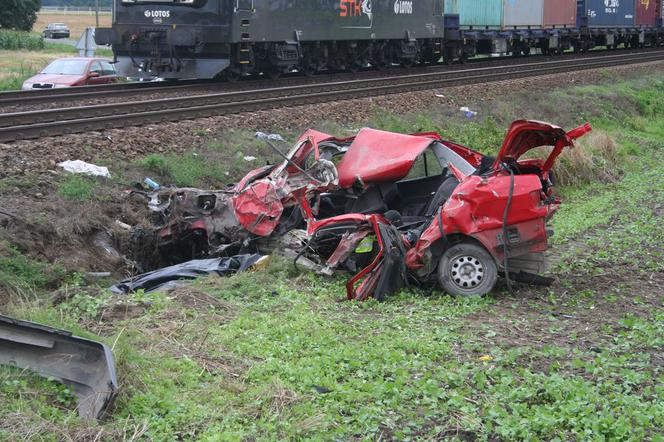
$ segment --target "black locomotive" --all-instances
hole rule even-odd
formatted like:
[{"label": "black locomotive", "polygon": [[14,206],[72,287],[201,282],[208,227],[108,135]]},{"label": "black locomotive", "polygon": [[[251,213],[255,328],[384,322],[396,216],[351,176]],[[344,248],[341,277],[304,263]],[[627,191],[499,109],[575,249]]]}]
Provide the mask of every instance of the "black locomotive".
[{"label": "black locomotive", "polygon": [[[566,50],[585,51],[599,45],[614,49],[619,45],[630,47],[663,45],[664,41],[660,1],[624,4],[620,7],[605,7],[604,0],[114,0],[113,28],[96,30],[97,44],[112,45],[119,73],[132,77],[187,79],[206,79],[224,77],[232,81],[249,74],[264,74],[274,77],[295,69],[309,76],[321,70],[338,71],[353,71],[368,65],[382,69],[394,64],[411,65],[419,63],[462,61],[477,54],[501,54],[527,55],[534,48],[551,55],[560,55]],[[649,21],[641,21],[638,10],[651,10]],[[548,20],[555,15],[563,15],[563,22]],[[571,13],[555,14],[565,8]]]},{"label": "black locomotive", "polygon": [[155,76],[167,78],[212,78],[223,75],[233,80],[247,73],[264,73],[275,77],[294,68],[308,75],[324,69],[341,70],[355,70],[369,63],[379,68],[395,63],[410,64],[420,61],[436,61],[441,58],[444,30],[442,0],[179,0],[165,1],[143,0],[115,0],[113,29],[96,29],[97,44],[111,44],[117,59],[117,70],[129,76]]}]

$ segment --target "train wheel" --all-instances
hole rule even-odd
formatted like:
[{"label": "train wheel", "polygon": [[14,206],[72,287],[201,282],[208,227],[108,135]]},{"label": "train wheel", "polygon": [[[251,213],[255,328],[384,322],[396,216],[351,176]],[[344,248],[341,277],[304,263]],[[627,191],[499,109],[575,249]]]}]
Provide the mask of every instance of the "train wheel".
[{"label": "train wheel", "polygon": [[227,81],[233,83],[238,81],[241,77],[241,72],[238,70],[233,68],[229,68],[224,71],[224,76]]},{"label": "train wheel", "polygon": [[310,63],[306,63],[297,69],[304,75],[307,77],[311,77],[315,75],[317,72],[317,67]]},{"label": "train wheel", "polygon": [[379,60],[375,60],[372,64],[375,69],[379,71],[383,71],[387,69],[389,67],[389,63],[384,59],[377,59]]},{"label": "train wheel", "polygon": [[278,80],[282,76],[283,72],[280,70],[276,68],[269,68],[266,72],[270,79],[274,80]]},{"label": "train wheel", "polygon": [[354,62],[350,62],[348,66],[348,71],[352,73],[356,73],[360,71],[361,67],[362,67],[360,63],[356,61],[352,61]]},{"label": "train wheel", "polygon": [[401,62],[401,66],[405,68],[411,68],[415,65],[415,61],[411,59],[402,59]]}]

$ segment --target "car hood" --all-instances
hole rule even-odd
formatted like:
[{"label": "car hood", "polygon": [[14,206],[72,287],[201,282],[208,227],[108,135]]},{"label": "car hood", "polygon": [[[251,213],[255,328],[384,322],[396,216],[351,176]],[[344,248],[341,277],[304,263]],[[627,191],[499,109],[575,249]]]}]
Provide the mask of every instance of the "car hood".
[{"label": "car hood", "polygon": [[345,188],[350,187],[357,181],[364,183],[376,182],[397,181],[404,178],[409,172],[418,156],[428,148],[435,140],[425,136],[406,135],[364,128],[358,134],[337,167],[339,178],[339,185]]},{"label": "car hood", "polygon": [[569,132],[557,126],[543,122],[531,120],[519,120],[512,123],[506,135],[499,153],[494,164],[494,168],[498,168],[501,163],[507,163],[516,161],[527,152],[535,148],[542,146],[554,146],[559,149],[573,145],[573,140],[582,136],[591,130],[589,123],[579,127]]},{"label": "car hood", "polygon": [[32,83],[51,83],[56,84],[71,85],[81,80],[83,76],[77,75],[71,75],[49,74],[39,74],[34,76],[27,80],[27,82]]}]

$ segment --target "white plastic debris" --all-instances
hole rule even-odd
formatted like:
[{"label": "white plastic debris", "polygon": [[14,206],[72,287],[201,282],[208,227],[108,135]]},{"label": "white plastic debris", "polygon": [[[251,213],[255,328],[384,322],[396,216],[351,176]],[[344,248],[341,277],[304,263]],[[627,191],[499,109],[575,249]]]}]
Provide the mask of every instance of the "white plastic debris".
[{"label": "white plastic debris", "polygon": [[115,220],[115,225],[124,230],[129,231],[132,229],[131,225],[125,223],[119,220]]},{"label": "white plastic debris", "polygon": [[244,160],[248,162],[253,162],[253,161],[257,160],[257,158],[253,156],[244,156]]},{"label": "white plastic debris", "polygon": [[266,139],[272,141],[278,141],[282,142],[285,141],[281,135],[277,134],[266,134],[260,131],[255,133],[255,137],[258,139],[264,140]]},{"label": "white plastic debris", "polygon": [[84,174],[93,176],[110,177],[110,173],[107,167],[99,166],[85,162],[81,160],[70,160],[59,163],[58,165],[68,172],[78,174]]},{"label": "white plastic debris", "polygon": [[467,118],[473,118],[473,117],[478,115],[478,112],[472,110],[465,106],[463,108],[462,106],[459,110],[464,113]]}]

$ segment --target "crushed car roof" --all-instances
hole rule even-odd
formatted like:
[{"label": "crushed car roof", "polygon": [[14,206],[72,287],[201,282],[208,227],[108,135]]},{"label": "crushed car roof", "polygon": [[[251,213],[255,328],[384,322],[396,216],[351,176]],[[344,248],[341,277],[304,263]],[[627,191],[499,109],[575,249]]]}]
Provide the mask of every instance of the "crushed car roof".
[{"label": "crushed car roof", "polygon": [[339,186],[344,187],[349,187],[359,181],[363,183],[391,181],[397,181],[404,178],[408,173],[418,156],[432,144],[435,140],[426,136],[417,136],[400,134],[365,128],[360,131],[337,167],[339,175]]}]

